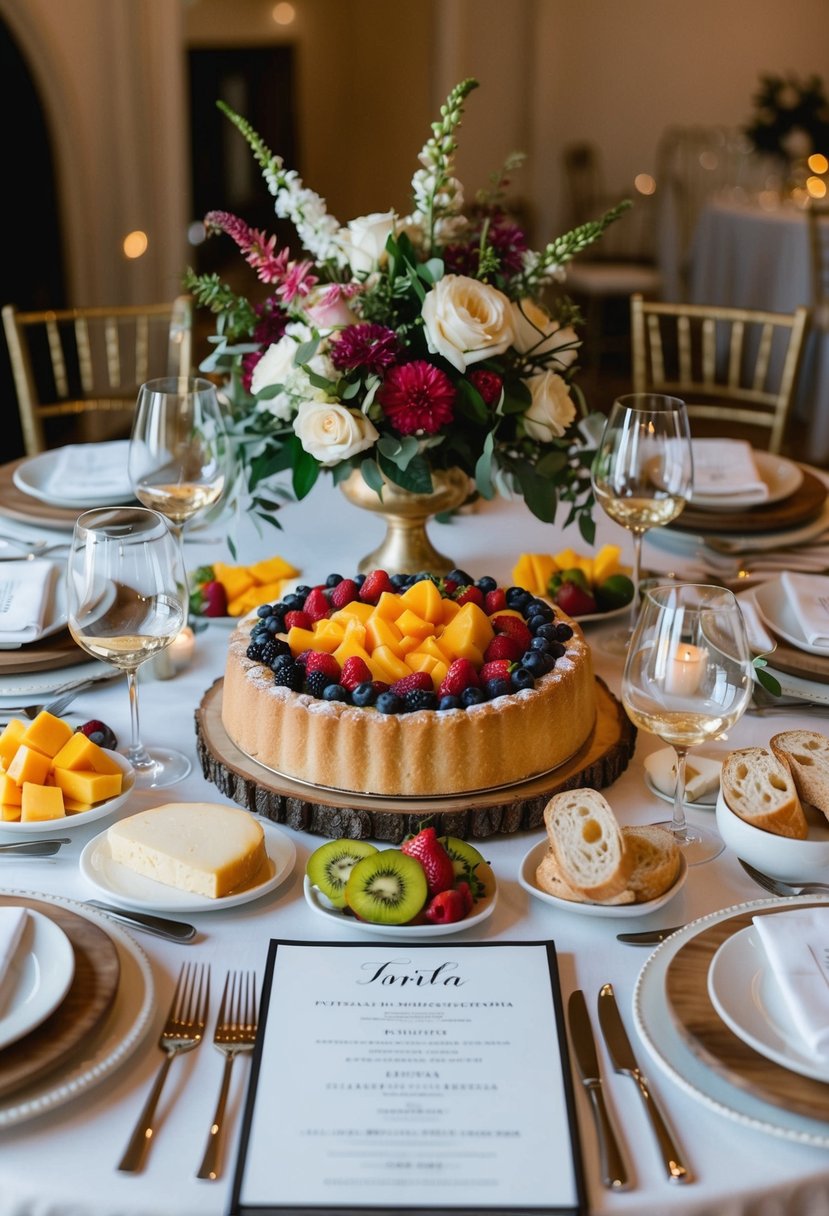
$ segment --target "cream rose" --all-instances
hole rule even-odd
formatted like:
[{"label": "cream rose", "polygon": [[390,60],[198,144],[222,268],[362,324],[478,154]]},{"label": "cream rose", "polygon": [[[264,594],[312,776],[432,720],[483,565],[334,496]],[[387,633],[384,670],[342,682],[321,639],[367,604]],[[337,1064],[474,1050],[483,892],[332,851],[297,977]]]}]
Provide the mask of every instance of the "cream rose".
[{"label": "cream rose", "polygon": [[532,398],[531,404],[522,419],[525,432],[529,437],[539,442],[548,442],[555,438],[561,437],[566,429],[576,417],[576,408],[569,394],[568,386],[561,376],[554,372],[544,371],[523,381],[530,391]]},{"label": "cream rose", "polygon": [[342,293],[338,284],[313,288],[304,301],[303,305],[305,313],[311,323],[320,329],[327,330],[354,324],[358,319],[351,309],[347,299]]},{"label": "cream rose", "polygon": [[301,404],[292,425],[304,449],[325,467],[330,467],[372,446],[380,436],[368,418],[358,410],[351,410],[336,402],[307,401]]},{"label": "cream rose", "polygon": [[511,303],[514,337],[513,343],[518,351],[537,357],[554,355],[560,367],[569,367],[576,358],[579,340],[575,331],[570,327],[562,327],[531,299],[525,299],[518,303]]},{"label": "cream rose", "polygon": [[512,314],[509,299],[498,290],[477,280],[457,275],[445,275],[427,294],[422,307],[422,312],[429,351],[444,357],[462,373],[468,365],[504,352],[513,340]]},{"label": "cream rose", "polygon": [[256,365],[251,380],[251,391],[254,396],[270,386],[286,384],[296,369],[294,360],[298,347],[297,343],[292,337],[283,336],[278,342],[270,345]]},{"label": "cream rose", "polygon": [[342,228],[338,235],[338,241],[346,256],[353,272],[357,274],[369,274],[380,266],[386,258],[385,247],[389,235],[394,231],[396,213],[392,210],[384,213],[374,213],[348,221],[347,228]]}]

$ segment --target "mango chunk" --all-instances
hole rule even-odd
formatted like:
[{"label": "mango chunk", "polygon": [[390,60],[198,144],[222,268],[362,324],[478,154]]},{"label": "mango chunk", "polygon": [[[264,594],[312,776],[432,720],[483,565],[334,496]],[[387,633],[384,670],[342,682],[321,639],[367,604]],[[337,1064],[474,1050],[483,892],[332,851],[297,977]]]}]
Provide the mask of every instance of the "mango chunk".
[{"label": "mango chunk", "polygon": [[298,576],[299,572],[296,568],[280,556],[274,556],[252,564],[247,567],[249,574],[261,585],[283,581]]},{"label": "mango chunk", "polygon": [[241,616],[265,603],[272,603],[279,599],[282,585],[282,581],[265,584],[255,584],[236,597],[228,600],[228,616]]},{"label": "mango chunk", "polygon": [[62,791],[59,787],[24,782],[22,786],[21,822],[45,821],[57,819],[65,817],[65,811]]},{"label": "mango chunk", "polygon": [[109,774],[77,771],[59,768],[54,768],[54,776],[55,784],[65,795],[82,802],[93,804],[120,794],[122,783],[122,774]]},{"label": "mango chunk", "polygon": [[50,757],[22,743],[18,748],[12,760],[7,769],[8,776],[21,785],[25,782],[30,782],[39,785],[43,785],[50,768]]},{"label": "mango chunk", "polygon": [[593,560],[593,577],[595,585],[599,585],[614,574],[620,572],[621,547],[617,545],[606,544],[598,551]]},{"label": "mango chunk", "polygon": [[394,621],[375,614],[367,621],[365,635],[366,645],[369,650],[374,651],[379,647],[386,646],[397,654],[402,634]]},{"label": "mango chunk", "polygon": [[468,601],[446,626],[440,638],[441,649],[451,657],[468,659],[478,665],[482,662],[483,653],[494,635],[492,626],[485,612],[477,605]]},{"label": "mango chunk", "polygon": [[406,589],[399,598],[404,607],[409,609],[421,618],[436,624],[444,619],[443,610],[444,601],[438,589],[431,579],[422,579]]},{"label": "mango chunk", "polygon": [[423,619],[407,607],[396,620],[396,624],[402,635],[422,639],[434,633],[434,623]]},{"label": "mango chunk", "polygon": [[413,672],[427,672],[432,679],[434,689],[437,690],[448,672],[448,665],[445,660],[437,658],[433,655],[425,653],[421,650],[405,654],[405,661]]},{"label": "mango chunk", "polygon": [[389,683],[394,683],[395,681],[411,674],[411,668],[390,647],[382,645],[372,651],[370,667],[373,671],[377,667],[381,672],[379,678]]},{"label": "mango chunk", "polygon": [[380,596],[372,614],[372,618],[379,618],[391,621],[395,621],[404,610],[404,605],[401,597],[396,594],[389,592],[383,592]]},{"label": "mango chunk", "polygon": [[356,619],[365,624],[372,615],[374,611],[374,605],[358,600],[349,603],[342,608],[333,613],[329,619],[333,621],[346,621],[350,619]]},{"label": "mango chunk", "polygon": [[0,735],[0,763],[6,770],[12,761],[27,728],[27,724],[17,719],[11,719]]},{"label": "mango chunk", "polygon": [[254,585],[255,579],[249,572],[248,568],[244,566],[232,566],[219,561],[213,563],[213,568],[215,579],[223,584],[229,603],[237,598]]},{"label": "mango chunk", "polygon": [[24,732],[20,744],[33,748],[51,758],[55,755],[74,733],[72,727],[64,720],[42,709]]}]

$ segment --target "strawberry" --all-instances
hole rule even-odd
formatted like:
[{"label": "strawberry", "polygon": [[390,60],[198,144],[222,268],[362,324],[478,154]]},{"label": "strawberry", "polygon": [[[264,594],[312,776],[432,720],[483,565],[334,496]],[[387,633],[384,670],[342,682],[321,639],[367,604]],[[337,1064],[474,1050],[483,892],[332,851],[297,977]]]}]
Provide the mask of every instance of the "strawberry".
[{"label": "strawberry", "polygon": [[464,919],[467,914],[467,907],[464,895],[460,890],[452,888],[441,892],[434,896],[426,906],[424,913],[425,919],[432,923],[452,923]]},{"label": "strawberry", "polygon": [[307,596],[304,602],[302,611],[306,613],[310,618],[312,622],[326,618],[330,612],[330,605],[328,600],[322,587],[318,586],[312,589]]},{"label": "strawberry", "polygon": [[409,692],[418,689],[433,690],[433,684],[431,676],[425,672],[413,672],[412,674],[399,679],[392,684],[390,690],[399,696],[403,697]]},{"label": "strawberry", "polygon": [[344,578],[330,590],[330,604],[334,610],[338,610],[357,599],[358,597],[358,587],[355,581],[349,578]]},{"label": "strawberry", "polygon": [[462,894],[464,901],[467,915],[472,910],[475,900],[472,890],[468,881],[462,880],[457,883],[454,889],[458,891]]},{"label": "strawberry", "polygon": [[438,838],[435,827],[428,827],[402,842],[401,851],[419,861],[426,875],[429,898],[453,888],[455,877],[454,865],[451,857]]},{"label": "strawberry", "polygon": [[313,624],[312,618],[306,612],[299,610],[291,610],[285,614],[285,630],[288,631],[294,627],[305,629],[311,631]]},{"label": "strawberry", "polygon": [[201,585],[200,589],[203,600],[201,614],[208,617],[219,617],[228,615],[228,602],[226,590],[223,584],[216,580],[211,580]]},{"label": "strawberry", "polygon": [[469,660],[461,658],[452,661],[445,677],[441,683],[438,692],[438,696],[451,695],[459,695],[469,686],[481,686],[478,674],[474,666]]},{"label": "strawberry", "polygon": [[301,656],[305,664],[306,676],[315,671],[320,671],[331,678],[336,682],[340,682],[341,669],[337,660],[330,654],[324,652],[309,650]]},{"label": "strawberry", "polygon": [[504,659],[512,662],[520,659],[525,649],[516,638],[510,637],[505,634],[498,634],[491,640],[484,653],[485,662],[489,662]]},{"label": "strawberry", "polygon": [[466,603],[471,602],[483,608],[484,602],[484,594],[479,588],[473,585],[468,585],[461,588],[453,597],[458,604],[463,605]]},{"label": "strawberry", "polygon": [[502,678],[509,679],[511,666],[510,661],[506,659],[496,659],[484,663],[478,674],[482,684],[489,680]]},{"label": "strawberry", "polygon": [[486,593],[484,600],[484,609],[487,614],[491,616],[502,611],[507,607],[505,588],[497,588]]},{"label": "strawberry", "polygon": [[368,574],[359,590],[359,599],[367,603],[376,604],[384,592],[394,592],[388,573],[384,570],[378,569],[372,571]]},{"label": "strawberry", "polygon": [[532,639],[532,635],[524,620],[516,616],[502,614],[491,618],[491,625],[496,634],[504,634],[515,639],[521,647],[522,652],[528,648]]},{"label": "strawberry", "polygon": [[452,597],[459,586],[457,580],[446,577],[443,581],[443,592],[445,596]]},{"label": "strawberry", "polygon": [[568,616],[575,617],[596,613],[598,609],[594,596],[574,583],[564,582],[555,594],[555,602]]},{"label": "strawberry", "polygon": [[364,659],[358,656],[351,656],[344,661],[340,677],[340,683],[351,692],[360,683],[368,682],[372,680],[371,672]]}]

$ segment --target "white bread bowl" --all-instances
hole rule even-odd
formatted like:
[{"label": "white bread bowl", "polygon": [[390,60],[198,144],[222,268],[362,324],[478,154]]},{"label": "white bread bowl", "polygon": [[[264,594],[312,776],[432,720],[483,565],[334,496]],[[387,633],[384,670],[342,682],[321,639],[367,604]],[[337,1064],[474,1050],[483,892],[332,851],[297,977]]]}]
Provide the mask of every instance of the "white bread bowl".
[{"label": "white bread bowl", "polygon": [[764,873],[787,882],[808,881],[829,881],[829,822],[824,815],[808,804],[803,804],[808,826],[808,835],[805,840],[782,836],[754,826],[729,809],[722,788],[719,793],[716,809],[717,828],[726,846],[742,859]]}]

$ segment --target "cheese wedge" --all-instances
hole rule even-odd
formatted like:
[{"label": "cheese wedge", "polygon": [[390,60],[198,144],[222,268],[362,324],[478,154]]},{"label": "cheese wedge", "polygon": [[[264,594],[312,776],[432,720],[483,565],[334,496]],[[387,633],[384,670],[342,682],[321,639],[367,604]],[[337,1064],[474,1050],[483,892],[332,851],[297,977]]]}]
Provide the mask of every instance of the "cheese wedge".
[{"label": "cheese wedge", "polygon": [[267,862],[263,827],[249,812],[235,806],[197,802],[164,804],[132,815],[108,827],[107,840],[113,860],[140,875],[183,891],[218,899],[250,884]]}]

